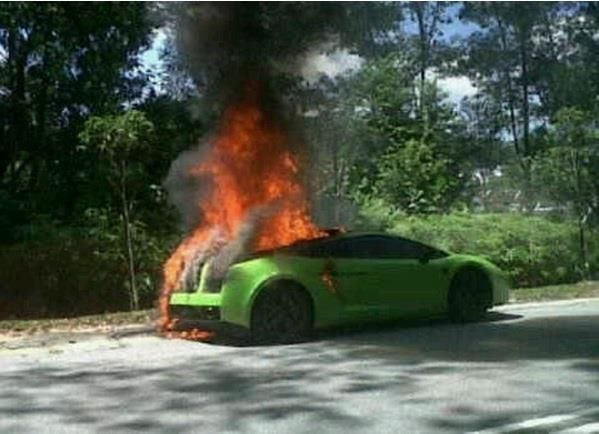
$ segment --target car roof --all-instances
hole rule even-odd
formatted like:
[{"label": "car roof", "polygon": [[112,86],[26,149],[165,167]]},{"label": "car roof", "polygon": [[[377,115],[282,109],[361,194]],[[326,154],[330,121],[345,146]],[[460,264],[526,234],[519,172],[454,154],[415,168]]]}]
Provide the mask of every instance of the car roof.
[{"label": "car roof", "polygon": [[409,239],[407,238],[382,232],[345,231],[343,231],[336,229],[326,229],[325,231],[327,235],[320,237],[309,239],[299,240],[291,244],[277,247],[272,249],[264,250],[255,252],[252,256],[262,256],[277,252],[282,252],[292,250],[295,248],[301,248],[301,247],[329,241],[344,239],[349,239],[367,236],[373,236],[398,239]]}]

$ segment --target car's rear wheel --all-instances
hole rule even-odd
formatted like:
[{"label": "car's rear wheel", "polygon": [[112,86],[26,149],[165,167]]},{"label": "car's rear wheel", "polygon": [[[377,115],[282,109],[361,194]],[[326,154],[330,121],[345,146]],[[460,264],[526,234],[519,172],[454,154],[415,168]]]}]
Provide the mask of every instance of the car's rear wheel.
[{"label": "car's rear wheel", "polygon": [[474,268],[468,268],[458,272],[454,278],[450,288],[448,304],[449,316],[452,321],[461,322],[469,322],[481,320],[485,315],[486,311],[490,304],[491,288],[489,280],[485,273]]},{"label": "car's rear wheel", "polygon": [[294,283],[285,281],[272,284],[265,288],[259,295],[254,303],[252,310],[250,329],[253,341],[260,343],[293,343],[302,341],[308,338],[312,330],[313,318],[312,300],[306,290]]}]

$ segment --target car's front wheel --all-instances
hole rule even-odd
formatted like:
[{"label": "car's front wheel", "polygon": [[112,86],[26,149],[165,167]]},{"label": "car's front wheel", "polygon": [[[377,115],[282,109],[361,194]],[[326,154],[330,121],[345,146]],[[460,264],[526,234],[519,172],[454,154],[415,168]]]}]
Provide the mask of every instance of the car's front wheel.
[{"label": "car's front wheel", "polygon": [[293,343],[302,341],[308,338],[312,330],[312,303],[309,294],[300,286],[290,282],[280,282],[270,285],[261,291],[253,305],[250,329],[253,341],[260,343]]},{"label": "car's front wheel", "polygon": [[469,322],[481,320],[485,315],[491,295],[491,289],[489,280],[483,272],[473,268],[468,268],[458,272],[452,282],[449,294],[448,307],[450,319],[457,322]]}]

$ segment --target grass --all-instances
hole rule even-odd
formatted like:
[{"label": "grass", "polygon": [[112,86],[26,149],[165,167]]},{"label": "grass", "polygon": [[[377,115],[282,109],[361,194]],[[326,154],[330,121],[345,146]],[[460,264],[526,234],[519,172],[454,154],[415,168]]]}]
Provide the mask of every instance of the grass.
[{"label": "grass", "polygon": [[572,284],[557,285],[531,288],[523,288],[512,290],[510,294],[510,302],[515,303],[542,301],[582,298],[599,297],[599,281],[589,281]]},{"label": "grass", "polygon": [[[86,316],[75,318],[26,320],[10,320],[0,321],[0,334],[33,334],[41,332],[56,331],[66,332],[71,331],[100,330],[117,326],[147,324],[151,323],[155,317],[155,310],[141,310],[143,311],[123,312]],[[511,291],[510,303],[516,303],[595,297],[599,297],[599,281],[592,281],[573,284],[559,285],[540,287],[515,289]]]}]

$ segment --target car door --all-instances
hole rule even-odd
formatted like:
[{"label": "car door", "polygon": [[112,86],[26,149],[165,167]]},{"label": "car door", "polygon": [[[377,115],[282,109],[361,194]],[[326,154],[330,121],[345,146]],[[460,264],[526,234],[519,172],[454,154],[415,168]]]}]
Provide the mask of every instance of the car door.
[{"label": "car door", "polygon": [[448,276],[442,259],[447,254],[429,246],[414,241],[399,237],[389,237],[385,248],[381,253],[386,259],[381,259],[386,265],[381,271],[384,275],[383,294],[380,295],[381,302],[385,304],[393,314],[414,316],[425,315],[440,312],[444,309]]},{"label": "car door", "polygon": [[332,240],[319,246],[318,256],[324,259],[323,264],[323,275],[328,275],[328,286],[341,300],[349,317],[355,319],[379,318],[389,311],[388,299],[390,290],[390,284],[389,279],[394,262],[388,256],[382,253],[384,249],[389,247],[381,238],[365,235]]}]

